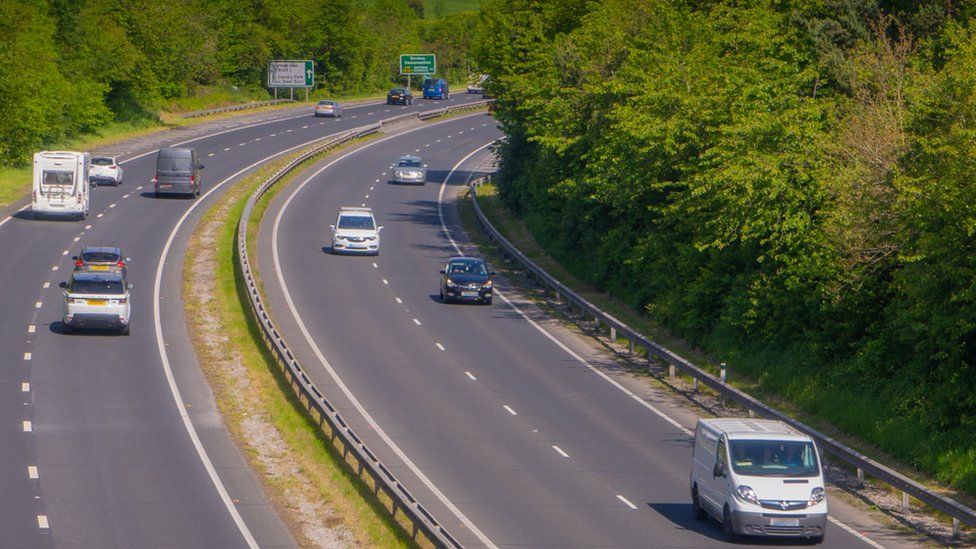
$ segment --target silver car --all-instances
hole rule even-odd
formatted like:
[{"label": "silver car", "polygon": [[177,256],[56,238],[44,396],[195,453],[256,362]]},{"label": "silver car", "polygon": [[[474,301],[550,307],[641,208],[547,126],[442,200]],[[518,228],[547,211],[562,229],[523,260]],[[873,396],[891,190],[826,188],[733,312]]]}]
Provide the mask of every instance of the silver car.
[{"label": "silver car", "polygon": [[427,167],[419,156],[402,156],[393,167],[393,180],[395,183],[408,184],[417,184],[422,185],[426,183]]},{"label": "silver car", "polygon": [[68,333],[77,328],[104,328],[117,330],[124,335],[129,335],[130,315],[131,311],[130,292],[133,286],[126,283],[125,277],[121,273],[113,272],[79,272],[74,272],[69,282],[61,282],[59,286],[64,289],[64,299],[62,320],[63,332]]}]

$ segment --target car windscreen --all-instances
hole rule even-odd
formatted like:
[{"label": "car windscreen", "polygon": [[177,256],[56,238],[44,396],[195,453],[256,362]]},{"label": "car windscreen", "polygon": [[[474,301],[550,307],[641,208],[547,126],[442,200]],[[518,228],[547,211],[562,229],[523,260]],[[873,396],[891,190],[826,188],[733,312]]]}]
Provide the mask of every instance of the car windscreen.
[{"label": "car windscreen", "polygon": [[483,263],[467,261],[465,262],[456,262],[451,264],[448,272],[454,274],[468,274],[473,275],[486,276],[487,272]]},{"label": "car windscreen", "polygon": [[120,259],[119,254],[113,252],[101,251],[95,252],[84,252],[81,256],[83,261],[87,263],[99,263],[118,262]]},{"label": "car windscreen", "polygon": [[94,158],[91,160],[91,164],[97,166],[112,166],[114,163],[111,158]]},{"label": "car windscreen", "polygon": [[192,161],[190,156],[159,156],[157,163],[157,171],[162,172],[177,172],[190,173],[192,170]]},{"label": "car windscreen", "polygon": [[808,441],[744,440],[731,440],[730,445],[732,467],[737,474],[752,476],[793,477],[813,477],[819,475],[819,464],[813,444]]},{"label": "car windscreen", "polygon": [[422,167],[422,161],[415,159],[402,159],[398,161],[397,167]]},{"label": "car windscreen", "polygon": [[335,102],[327,100],[326,100],[322,100],[318,102],[318,105],[323,106],[333,106]]},{"label": "car windscreen", "polygon": [[390,90],[389,94],[401,95],[406,93],[406,90],[401,88],[398,88]]},{"label": "car windscreen", "polygon": [[352,216],[340,216],[337,226],[340,229],[367,230],[371,230],[375,229],[372,217],[366,216],[358,216],[354,215]]},{"label": "car windscreen", "polygon": [[73,279],[69,285],[68,290],[70,294],[100,294],[121,295],[125,293],[125,289],[123,283],[118,280],[85,280]]}]

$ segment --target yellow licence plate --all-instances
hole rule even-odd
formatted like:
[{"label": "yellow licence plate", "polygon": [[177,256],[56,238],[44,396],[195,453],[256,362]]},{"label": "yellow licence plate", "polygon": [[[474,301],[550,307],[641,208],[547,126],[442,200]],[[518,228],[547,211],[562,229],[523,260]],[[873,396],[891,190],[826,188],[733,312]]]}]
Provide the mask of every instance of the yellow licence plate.
[{"label": "yellow licence plate", "polygon": [[103,306],[107,304],[107,300],[103,299],[90,299],[86,301],[88,305],[92,305]]},{"label": "yellow licence plate", "polygon": [[92,265],[91,268],[92,271],[108,271],[109,267],[108,266],[100,265]]}]

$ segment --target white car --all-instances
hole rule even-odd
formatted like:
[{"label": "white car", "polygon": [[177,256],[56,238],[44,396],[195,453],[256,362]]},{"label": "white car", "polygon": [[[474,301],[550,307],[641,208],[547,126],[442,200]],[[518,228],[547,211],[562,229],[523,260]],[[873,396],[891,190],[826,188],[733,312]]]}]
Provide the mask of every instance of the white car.
[{"label": "white car", "polygon": [[402,156],[393,167],[393,181],[397,183],[422,185],[426,182],[427,166],[419,156]]},{"label": "white car", "polygon": [[370,208],[356,207],[341,207],[336,223],[330,226],[333,232],[332,241],[332,253],[355,253],[373,255],[378,255],[380,250],[380,232],[383,226],[377,226]]},{"label": "white car", "polygon": [[92,157],[89,170],[89,182],[96,184],[111,184],[117,186],[121,184],[123,180],[123,168],[119,165],[114,157]]},{"label": "white car", "polygon": [[68,333],[77,328],[104,328],[117,330],[124,335],[129,335],[131,305],[130,292],[132,285],[126,283],[125,277],[121,273],[113,272],[79,272],[73,273],[69,282],[61,282],[59,286],[64,289],[64,298],[62,320],[63,332]]}]

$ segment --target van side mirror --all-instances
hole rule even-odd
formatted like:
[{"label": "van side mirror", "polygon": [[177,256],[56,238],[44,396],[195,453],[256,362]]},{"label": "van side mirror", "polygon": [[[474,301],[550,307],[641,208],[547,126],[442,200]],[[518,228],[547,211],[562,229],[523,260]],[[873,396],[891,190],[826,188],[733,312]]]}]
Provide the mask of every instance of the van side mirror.
[{"label": "van side mirror", "polygon": [[59,287],[62,288],[67,288],[67,282],[63,281],[59,283]]},{"label": "van side mirror", "polygon": [[329,226],[331,230],[335,231],[335,226],[334,224],[330,224],[330,226]]},{"label": "van side mirror", "polygon": [[130,257],[126,257],[124,261],[127,262],[125,263],[131,262],[131,258]]},{"label": "van side mirror", "polygon": [[130,290],[134,289],[134,284],[132,283],[128,283],[127,286],[128,289]]},{"label": "van side mirror", "polygon": [[446,270],[442,269],[440,271],[439,269],[439,274],[443,275],[446,274]]},{"label": "van side mirror", "polygon": [[72,258],[70,259],[74,260],[78,260],[78,256],[72,256]]},{"label": "van side mirror", "polygon": [[382,229],[385,227],[381,226],[378,226],[377,228],[377,232],[382,231]]},{"label": "van side mirror", "polygon": [[205,170],[205,165],[202,165],[202,163],[199,167],[200,171]]},{"label": "van side mirror", "polygon": [[715,463],[713,470],[713,477],[726,477],[725,469],[722,463]]}]

